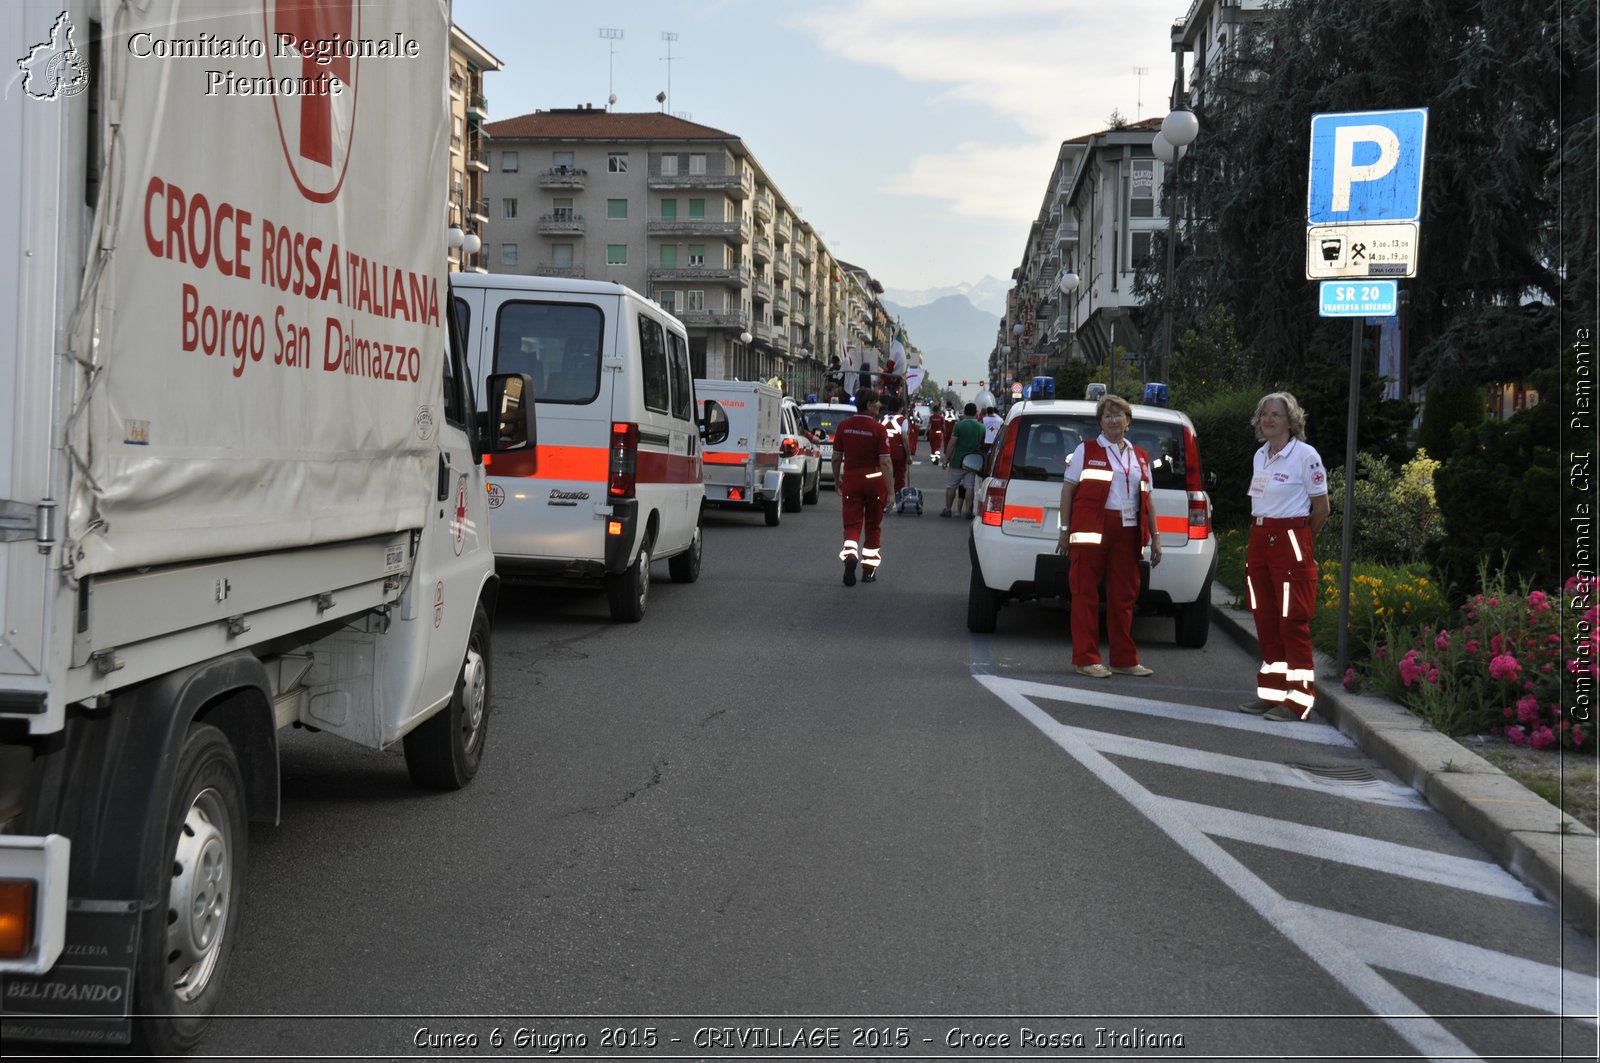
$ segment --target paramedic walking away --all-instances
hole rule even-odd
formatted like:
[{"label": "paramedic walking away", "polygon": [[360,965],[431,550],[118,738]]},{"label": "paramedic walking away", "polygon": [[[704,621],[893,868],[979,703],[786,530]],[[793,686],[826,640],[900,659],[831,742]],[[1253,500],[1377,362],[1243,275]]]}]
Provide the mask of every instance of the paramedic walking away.
[{"label": "paramedic walking away", "polygon": [[[1078,445],[1065,468],[1060,503],[1061,521],[1057,552],[1068,555],[1073,663],[1078,673],[1100,679],[1114,674],[1149,676],[1153,671],[1140,663],[1130,627],[1140,587],[1140,553],[1149,544],[1152,567],[1160,563],[1162,549],[1155,528],[1149,453],[1125,440],[1133,409],[1125,399],[1106,394],[1095,406],[1101,434]],[[1100,661],[1099,589],[1103,577],[1106,585],[1106,626],[1110,647],[1110,668]]]},{"label": "paramedic walking away", "polygon": [[881,405],[876,391],[864,388],[856,393],[857,413],[839,423],[835,431],[832,460],[832,472],[843,509],[843,546],[839,556],[844,563],[843,582],[845,586],[855,586],[858,563],[865,582],[874,582],[880,559],[881,524],[893,475],[888,434],[878,419]]},{"label": "paramedic walking away", "polygon": [[1305,440],[1305,414],[1292,394],[1276,391],[1261,398],[1251,422],[1263,444],[1254,456],[1249,494],[1252,508],[1251,533],[1247,548],[1246,569],[1249,604],[1255,620],[1261,656],[1256,699],[1240,706],[1240,711],[1280,721],[1306,720],[1314,704],[1314,663],[1310,624],[1316,601],[1318,574],[1312,543],[1330,513],[1325,470],[1317,451]]},{"label": "paramedic walking away", "polygon": [[889,439],[891,460],[893,468],[893,497],[897,498],[907,485],[907,466],[909,462],[908,431],[907,418],[901,414],[902,402],[897,395],[890,393],[882,400],[886,411],[881,419]]}]

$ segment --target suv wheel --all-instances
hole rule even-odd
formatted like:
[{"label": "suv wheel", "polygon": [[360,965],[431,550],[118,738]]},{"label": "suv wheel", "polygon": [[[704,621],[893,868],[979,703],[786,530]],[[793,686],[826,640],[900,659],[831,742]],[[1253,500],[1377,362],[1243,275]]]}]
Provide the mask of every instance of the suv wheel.
[{"label": "suv wheel", "polygon": [[972,567],[969,588],[967,623],[968,630],[974,633],[992,633],[996,629],[998,612],[1001,602],[1001,595],[987,586],[978,567],[975,563]]},{"label": "suv wheel", "polygon": [[1209,580],[1202,586],[1200,595],[1197,600],[1177,609],[1175,617],[1175,636],[1177,644],[1182,647],[1196,649],[1204,647],[1208,639],[1211,620],[1210,595],[1211,584]]}]

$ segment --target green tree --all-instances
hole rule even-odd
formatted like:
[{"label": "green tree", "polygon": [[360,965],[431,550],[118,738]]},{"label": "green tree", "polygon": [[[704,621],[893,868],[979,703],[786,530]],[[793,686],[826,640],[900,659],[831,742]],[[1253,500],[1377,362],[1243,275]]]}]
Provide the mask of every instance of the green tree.
[{"label": "green tree", "polygon": [[1251,389],[1257,382],[1255,357],[1241,342],[1236,333],[1234,317],[1225,307],[1218,305],[1206,312],[1197,324],[1181,336],[1168,369],[1168,376],[1172,384],[1172,405],[1187,408],[1216,395]]}]

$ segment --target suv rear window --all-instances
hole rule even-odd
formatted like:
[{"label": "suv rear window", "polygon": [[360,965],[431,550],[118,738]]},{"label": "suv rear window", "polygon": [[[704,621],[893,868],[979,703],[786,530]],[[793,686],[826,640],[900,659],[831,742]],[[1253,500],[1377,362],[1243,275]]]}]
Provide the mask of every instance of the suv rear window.
[{"label": "suv rear window", "polygon": [[[1066,461],[1081,441],[1097,439],[1100,429],[1092,414],[1022,416],[1006,428],[1007,433],[1018,433],[1011,466],[1011,476],[1016,479],[1061,482]],[[1186,490],[1187,474],[1181,424],[1135,420],[1128,430],[1128,440],[1150,454],[1154,489]]]}]

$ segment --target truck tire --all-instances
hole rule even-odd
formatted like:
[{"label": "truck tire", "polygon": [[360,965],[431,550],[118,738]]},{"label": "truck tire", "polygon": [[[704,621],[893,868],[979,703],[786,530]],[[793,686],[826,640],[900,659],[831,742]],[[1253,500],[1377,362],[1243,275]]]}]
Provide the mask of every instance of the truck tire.
[{"label": "truck tire", "polygon": [[133,1013],[145,1016],[134,1023],[135,1042],[152,1056],[169,1056],[187,1052],[197,1044],[222,999],[229,961],[238,936],[247,863],[246,810],[242,774],[231,744],[219,728],[199,722],[190,727],[183,744],[156,854],[163,891],[161,902],[143,914],[134,988]]},{"label": "truck tire", "polygon": [[1208,639],[1211,617],[1209,583],[1204,594],[1199,600],[1178,608],[1175,617],[1175,635],[1177,644],[1182,647],[1198,649],[1204,647]]},{"label": "truck tire", "polygon": [[477,773],[486,741],[487,722],[490,709],[491,627],[487,613],[480,602],[475,610],[469,638],[450,703],[403,737],[404,752],[409,775],[417,786],[456,791],[466,786]]},{"label": "truck tire", "polygon": [[613,620],[634,623],[642,619],[646,609],[650,580],[651,551],[653,544],[647,536],[633,564],[623,572],[606,576],[606,588],[610,613]]},{"label": "truck tire", "polygon": [[673,581],[679,583],[692,583],[698,580],[701,568],[703,552],[703,530],[701,524],[697,522],[689,549],[669,559],[669,574]]},{"label": "truck tire", "polygon": [[779,526],[784,506],[782,498],[778,496],[766,500],[763,504],[765,522],[768,527]]},{"label": "truck tire", "polygon": [[782,504],[785,511],[792,513],[801,511],[802,505],[802,482],[804,474],[802,470],[801,474],[785,476],[782,483]]},{"label": "truck tire", "polygon": [[991,633],[996,630],[998,613],[1000,602],[1000,594],[987,586],[978,567],[975,563],[971,570],[967,616],[967,626],[969,631],[975,633]]},{"label": "truck tire", "polygon": [[803,504],[814,505],[819,502],[821,482],[820,466],[809,490],[803,490],[802,495],[802,500]]}]

